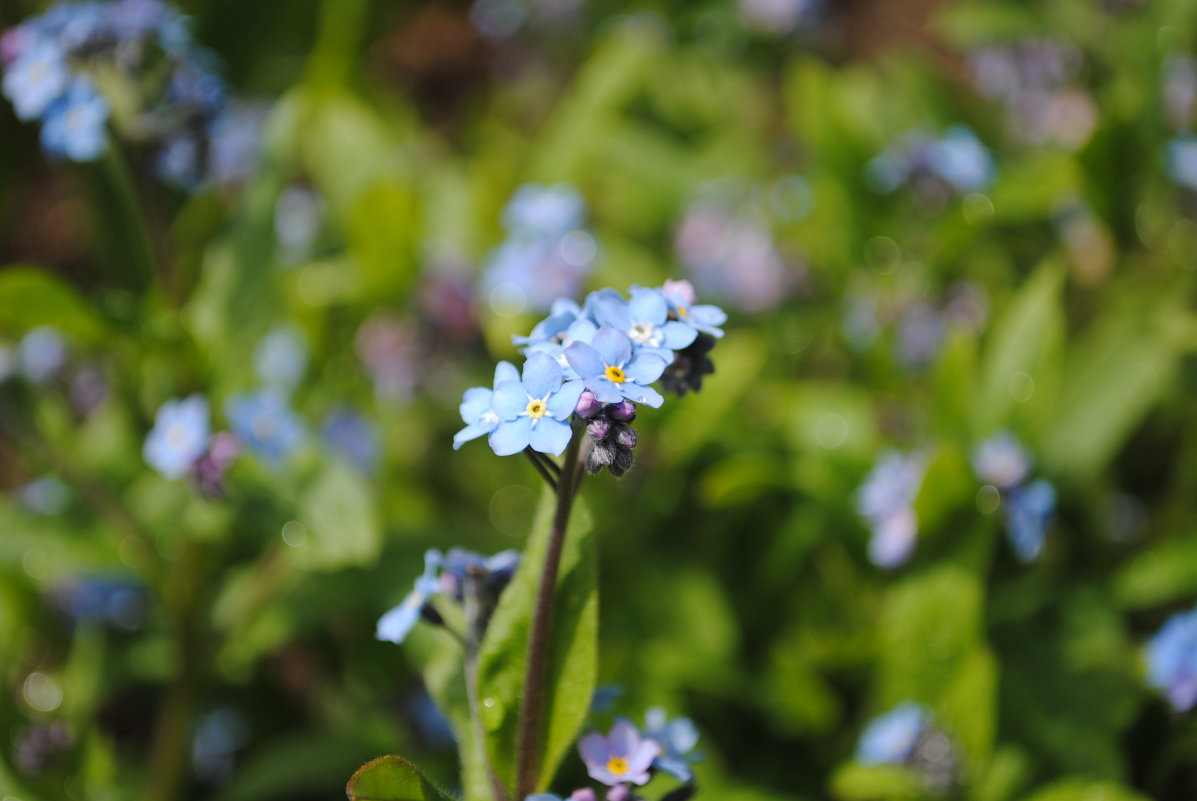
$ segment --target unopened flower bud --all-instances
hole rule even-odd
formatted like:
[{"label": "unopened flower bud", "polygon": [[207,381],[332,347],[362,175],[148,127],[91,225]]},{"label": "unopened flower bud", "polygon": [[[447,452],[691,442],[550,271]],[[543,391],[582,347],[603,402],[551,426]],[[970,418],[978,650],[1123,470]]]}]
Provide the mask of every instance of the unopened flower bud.
[{"label": "unopened flower bud", "polygon": [[634,453],[629,449],[620,449],[615,452],[613,461],[609,467],[612,474],[617,477],[620,477],[632,467],[634,460]]},{"label": "unopened flower bud", "polygon": [[597,801],[596,795],[593,789],[589,788],[582,788],[574,791],[569,797],[570,801]]},{"label": "unopened flower bud", "polygon": [[632,794],[630,789],[627,785],[621,784],[617,784],[608,791],[606,795],[607,801],[628,801]]},{"label": "unopened flower bud", "polygon": [[587,430],[592,439],[599,442],[607,439],[611,432],[611,423],[602,417],[594,420],[588,424]]},{"label": "unopened flower bud", "polygon": [[611,404],[608,408],[610,416],[614,419],[627,422],[633,421],[636,416],[636,405],[630,401],[626,399],[617,404]]},{"label": "unopened flower bud", "polygon": [[629,426],[622,424],[618,424],[615,435],[615,440],[617,444],[623,448],[630,449],[636,447],[637,441],[637,436],[635,431]]},{"label": "unopened flower bud", "polygon": [[438,626],[444,625],[444,620],[440,613],[430,604],[426,604],[421,611],[421,616],[425,621]]},{"label": "unopened flower bud", "polygon": [[581,417],[587,419],[592,418],[599,414],[603,406],[589,390],[584,390],[580,396],[575,409],[575,413]]}]

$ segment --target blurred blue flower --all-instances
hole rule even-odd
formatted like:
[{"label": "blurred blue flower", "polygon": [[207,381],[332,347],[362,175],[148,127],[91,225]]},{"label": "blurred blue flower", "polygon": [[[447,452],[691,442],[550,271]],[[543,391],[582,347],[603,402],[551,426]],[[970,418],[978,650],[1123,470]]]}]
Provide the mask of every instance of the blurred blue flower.
[{"label": "blurred blue flower", "polygon": [[233,431],[246,446],[272,464],[277,465],[289,456],[300,444],[304,436],[303,424],[288,406],[285,397],[275,390],[265,389],[252,394],[235,396],[226,401],[225,412]]},{"label": "blurred blue flower", "polygon": [[903,764],[912,756],[919,737],[930,727],[930,715],[922,706],[908,702],[871,721],[861,736],[855,757],[858,762],[868,765],[891,764]]},{"label": "blurred blue flower", "polygon": [[41,144],[50,156],[64,156],[74,161],[83,162],[95,160],[103,151],[106,144],[106,124],[108,117],[108,104],[96,91],[90,79],[81,76],[72,82],[63,96],[53,102],[46,111],[41,133]]},{"label": "blurred blue flower", "polygon": [[1026,486],[1011,491],[1007,498],[1007,536],[1019,558],[1024,562],[1033,562],[1042,551],[1047,528],[1050,524],[1056,504],[1056,492],[1052,485],[1044,480],[1038,480]]},{"label": "blurred blue flower", "polygon": [[563,382],[561,367],[550,357],[541,353],[532,353],[525,363],[520,381],[503,381],[496,385],[491,398],[491,410],[499,417],[499,422],[489,434],[489,443],[496,454],[502,456],[518,453],[528,447],[540,452],[556,456],[563,452],[573,434],[568,421],[584,388],[581,380]]},{"label": "blurred blue flower", "polygon": [[166,478],[175,479],[182,477],[205,452],[208,446],[210,436],[209,405],[203,396],[196,394],[184,400],[169,400],[157,410],[154,426],[147,436],[143,446],[143,455],[146,462]]},{"label": "blurred blue flower", "polygon": [[1002,431],[986,439],[975,448],[972,455],[972,463],[978,477],[986,483],[991,484],[1001,490],[1007,490],[1023,482],[1029,473],[1032,465],[1031,455],[1021,445],[1015,436],[1009,432]]},{"label": "blurred blue flower", "polygon": [[295,325],[283,325],[273,329],[258,342],[254,352],[254,365],[258,377],[267,386],[289,394],[300,382],[306,369],[308,361],[308,345],[302,333]]},{"label": "blurred blue flower", "polygon": [[23,507],[37,514],[48,516],[56,515],[63,511],[70,499],[70,490],[61,480],[54,476],[46,475],[35,479],[19,489],[18,493],[20,501]]},{"label": "blurred blue flower", "polygon": [[645,724],[645,736],[657,742],[661,749],[661,753],[654,761],[654,767],[666,772],[683,782],[693,781],[693,773],[689,764],[697,758],[693,752],[698,743],[699,735],[698,729],[689,718],[681,717],[669,720],[664,708],[654,707],[647,710]]},{"label": "blurred blue flower", "polygon": [[65,91],[70,79],[70,73],[61,48],[54,42],[35,36],[23,48],[17,59],[6,68],[3,80],[3,91],[12,103],[18,119],[27,121],[40,117]]},{"label": "blurred blue flower", "polygon": [[1174,182],[1185,189],[1197,192],[1197,137],[1186,135],[1175,138],[1168,144],[1167,153],[1167,165],[1169,174]]},{"label": "blurred blue flower", "polygon": [[532,183],[521,186],[507,204],[503,214],[504,225],[512,233],[535,238],[550,238],[562,235],[581,226],[585,220],[585,204],[580,193],[570,185],[562,183],[546,186]]},{"label": "blurred blue flower", "polygon": [[663,397],[648,386],[660,377],[666,366],[664,359],[651,353],[633,354],[633,343],[625,333],[603,326],[594,336],[590,344],[575,342],[565,349],[565,355],[570,365],[597,399],[605,403],[618,403],[624,398],[656,408],[663,404]]},{"label": "blurred blue flower", "polygon": [[39,384],[51,379],[65,363],[67,355],[67,344],[61,333],[53,327],[44,326],[29,330],[17,345],[17,359],[22,374],[31,381]]},{"label": "blurred blue flower", "polygon": [[233,775],[236,752],[249,743],[250,728],[249,722],[243,713],[232,707],[217,708],[199,718],[192,744],[192,764],[197,776],[210,783],[224,783]]},{"label": "blurred blue flower", "polygon": [[679,316],[678,320],[669,320],[669,306],[663,294],[659,290],[633,288],[631,301],[624,301],[622,297],[601,297],[596,302],[594,311],[597,324],[625,333],[633,343],[636,353],[649,353],[658,356],[667,364],[673,360],[673,352],[684,349],[696,339],[699,331]]},{"label": "blurred blue flower", "polygon": [[[453,446],[455,450],[467,442],[490,433],[497,427],[500,421],[499,415],[492,408],[493,389],[482,387],[475,387],[466,390],[458,410],[466,427],[454,435]],[[520,374],[513,364],[501,360],[496,367],[493,382],[493,388],[504,382],[520,382]]]},{"label": "blurred blue flower", "polygon": [[437,574],[443,564],[443,558],[440,552],[431,548],[425,555],[425,569],[423,574],[416,579],[413,590],[405,597],[401,603],[382,616],[378,622],[376,632],[377,639],[401,644],[423,613],[425,608],[432,596],[440,592],[440,584]]},{"label": "blurred blue flower", "polygon": [[1148,674],[1148,681],[1151,686],[1162,691],[1174,710],[1178,712],[1185,712],[1197,705],[1197,608],[1171,616],[1160,630],[1148,641],[1145,652]]},{"label": "blurred blue flower", "polygon": [[441,562],[441,573],[439,577],[440,591],[447,596],[461,602],[464,596],[464,585],[468,575],[478,577],[494,597],[509,583],[519,565],[521,557],[520,552],[513,550],[505,550],[488,557],[478,553],[455,547],[448,550]]},{"label": "blurred blue flower", "polygon": [[993,159],[989,151],[980,141],[971,130],[964,126],[957,125],[950,128],[944,136],[930,143],[925,156],[929,169],[946,181],[960,194],[982,190],[992,181],[994,170]]},{"label": "blurred blue flower", "polygon": [[919,454],[904,455],[891,451],[883,454],[857,493],[857,510],[868,521],[874,532],[868,549],[871,561],[880,567],[891,568],[904,564],[913,552],[917,533],[917,519],[913,506],[921,487],[926,466],[924,457]]},{"label": "blurred blue flower", "polygon": [[618,720],[607,737],[593,732],[582,737],[577,747],[592,779],[611,786],[627,783],[642,785],[648,782],[653,761],[660,755],[661,749],[656,741],[644,738],[631,723],[625,720]]},{"label": "blurred blue flower", "polygon": [[262,103],[239,102],[228,105],[213,120],[209,128],[209,177],[218,183],[226,184],[244,181],[258,165],[262,143],[263,132],[268,114],[268,108]]},{"label": "blurred blue flower", "polygon": [[370,420],[348,409],[341,409],[327,416],[323,426],[323,438],[328,448],[341,455],[353,466],[362,473],[368,475],[374,473],[381,455],[381,444],[377,429]]},{"label": "blurred blue flower", "polygon": [[729,211],[724,203],[712,203],[703,201],[690,206],[676,229],[674,241],[679,260],[704,294],[726,300],[743,311],[758,312],[773,308],[784,299],[795,278],[778,248],[770,231],[762,221]]},{"label": "blurred blue flower", "polygon": [[126,631],[134,631],[141,627],[145,619],[149,603],[148,593],[141,584],[126,578],[97,576],[66,581],[54,586],[48,595],[53,607],[77,624],[110,627]]}]

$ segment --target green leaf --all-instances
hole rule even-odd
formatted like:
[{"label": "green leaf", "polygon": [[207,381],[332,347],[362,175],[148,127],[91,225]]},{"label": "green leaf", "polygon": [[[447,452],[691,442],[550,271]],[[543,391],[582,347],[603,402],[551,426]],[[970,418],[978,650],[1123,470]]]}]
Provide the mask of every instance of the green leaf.
[{"label": "green leaf", "polygon": [[1082,778],[1069,778],[1056,783],[1028,797],[1024,801],[1096,801],[1150,801],[1147,797],[1139,794],[1124,786],[1114,782],[1090,780]]},{"label": "green leaf", "polygon": [[450,797],[426,779],[411,763],[397,756],[383,756],[366,763],[352,776],[346,786],[346,795],[350,801],[434,801]]},{"label": "green leaf", "polygon": [[[581,503],[576,501],[563,548],[552,618],[550,647],[544,701],[538,788],[546,787],[586,717],[596,682],[598,610],[597,556],[590,515]],[[546,490],[518,571],[502,597],[487,630],[478,659],[477,688],[484,709],[483,724],[487,731],[487,752],[500,780],[507,786],[513,785],[520,702],[523,695],[529,634],[555,506],[555,496]]]},{"label": "green leaf", "polygon": [[874,765],[868,766],[850,762],[838,770],[831,779],[831,789],[834,796],[845,801],[911,801],[930,797],[918,774],[910,768],[887,765]]},{"label": "green leaf", "polygon": [[38,326],[53,326],[74,339],[84,342],[95,342],[104,336],[104,324],[73,286],[47,270],[30,265],[4,267],[0,274],[0,329],[5,334],[18,335]]},{"label": "green leaf", "polygon": [[1188,597],[1197,589],[1197,538],[1186,536],[1177,536],[1159,546],[1143,552],[1132,561],[1122,566],[1115,578],[1114,585],[1114,597],[1125,607],[1134,609],[1152,607]]},{"label": "green leaf", "polygon": [[1014,385],[1024,373],[1032,379],[1037,402],[1045,394],[1043,388],[1051,384],[1055,371],[1046,359],[1063,335],[1064,319],[1059,300],[1064,274],[1056,265],[1048,263],[1041,266],[1019,291],[996,323],[985,352],[975,419],[979,433],[986,433],[996,427],[1007,424],[1010,410],[1014,403]]},{"label": "green leaf", "polygon": [[377,556],[382,540],[380,526],[372,497],[362,479],[346,465],[334,461],[327,464],[300,501],[300,520],[308,529],[309,537],[303,546],[295,550],[296,557],[302,564],[323,569],[336,569],[350,565],[368,563]]}]

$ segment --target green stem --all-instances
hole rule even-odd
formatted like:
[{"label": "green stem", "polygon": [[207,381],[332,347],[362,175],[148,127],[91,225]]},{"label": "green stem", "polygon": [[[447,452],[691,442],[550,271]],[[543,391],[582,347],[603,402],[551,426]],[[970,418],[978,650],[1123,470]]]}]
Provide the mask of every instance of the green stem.
[{"label": "green stem", "polygon": [[477,689],[477,662],[486,622],[483,615],[481,595],[483,591],[480,576],[469,573],[465,579],[463,589],[464,611],[466,619],[469,623],[463,642],[465,657],[465,674],[467,698],[473,738],[473,746],[479,754],[490,784],[495,801],[508,801],[508,795],[490,761],[486,746],[486,735],[481,719],[481,711]]},{"label": "green stem", "polygon": [[584,428],[576,428],[567,450],[557,486],[557,501],[539,583],[529,638],[527,662],[519,724],[516,758],[516,799],[523,799],[535,791],[539,766],[542,717],[553,608],[560,562],[573,503],[582,474],[580,467],[584,458],[583,443],[591,445]]},{"label": "green stem", "polygon": [[550,472],[545,463],[541,461],[537,453],[529,446],[524,452],[533,466],[550,487],[555,491],[557,490],[557,481]]},{"label": "green stem", "polygon": [[139,292],[147,288],[153,279],[156,261],[151,238],[130,172],[116,144],[111,142],[99,162],[99,175],[93,186],[93,200],[97,240],[105,251],[105,260],[117,283]]},{"label": "green stem", "polygon": [[147,801],[177,801],[182,797],[189,761],[194,712],[200,688],[202,655],[197,602],[202,584],[202,555],[198,544],[191,538],[185,538],[181,553],[163,593],[173,624],[175,675],[166,689],[158,714],[143,798]]}]

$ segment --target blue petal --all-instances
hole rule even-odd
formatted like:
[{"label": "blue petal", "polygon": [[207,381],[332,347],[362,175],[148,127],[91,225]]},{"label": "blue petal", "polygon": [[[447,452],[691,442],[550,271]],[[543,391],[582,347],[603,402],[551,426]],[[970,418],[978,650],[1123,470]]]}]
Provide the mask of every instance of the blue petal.
[{"label": "blue petal", "polygon": [[595,320],[599,325],[612,327],[618,330],[625,331],[632,327],[633,317],[626,302],[620,297],[612,297],[608,296],[596,298],[593,305]]},{"label": "blue petal", "polygon": [[682,322],[670,321],[661,327],[664,337],[664,346],[675,351],[683,349],[693,343],[698,334],[698,330]]},{"label": "blue petal", "polygon": [[[654,408],[659,408],[665,399],[657,392],[651,388],[631,382],[626,382],[619,387],[623,396],[635,402],[644,404]],[[597,398],[599,393],[595,392]]]},{"label": "blue petal", "polygon": [[664,360],[655,355],[641,352],[624,367],[624,372],[633,382],[643,385],[647,385],[657,380],[664,371],[667,365]]},{"label": "blue petal", "polygon": [[560,388],[562,380],[561,369],[557,362],[551,357],[543,353],[535,352],[529,355],[523,370],[523,384],[529,395],[534,398],[543,399]]},{"label": "blue petal", "polygon": [[469,425],[476,423],[480,417],[490,410],[492,390],[481,387],[476,387],[465,390],[462,402],[458,408],[463,422]]},{"label": "blue petal", "polygon": [[497,386],[501,383],[512,381],[520,382],[520,377],[519,372],[515,366],[509,362],[505,361],[500,361],[496,366],[494,377],[493,386]]},{"label": "blue petal", "polygon": [[605,366],[598,351],[590,345],[580,342],[575,342],[565,349],[565,355],[569,364],[579,376],[584,379],[594,376],[601,376],[604,372]]},{"label": "blue petal", "polygon": [[532,426],[529,443],[534,450],[556,456],[561,454],[569,443],[572,434],[572,430],[569,424],[547,417],[543,417]]},{"label": "blue petal", "polygon": [[[608,327],[603,327],[594,335],[591,344],[603,360],[604,366],[608,365],[623,366],[631,356],[632,344],[628,336],[621,331]],[[579,374],[585,376],[580,370]]]},{"label": "blue petal", "polygon": [[548,413],[557,420],[565,420],[574,412],[581,394],[585,387],[584,382],[580,380],[572,380],[562,385],[561,389],[550,398],[548,405]]},{"label": "blue petal", "polygon": [[717,327],[725,323],[727,319],[726,313],[718,307],[711,305],[698,305],[687,310],[686,320],[697,329],[718,338],[723,337],[723,331]]},{"label": "blue petal", "polygon": [[458,450],[465,443],[487,434],[495,428],[498,422],[492,422],[488,423],[477,423],[467,426],[456,433],[453,438],[453,446],[454,450]]},{"label": "blue petal", "polygon": [[512,420],[519,416],[521,412],[525,411],[528,403],[528,396],[523,384],[517,381],[507,381],[497,385],[492,396],[491,407],[501,420]]},{"label": "blue petal", "polygon": [[584,378],[585,386],[595,395],[596,399],[604,403],[620,403],[623,399],[623,394],[620,387],[601,375]]},{"label": "blue petal", "polygon": [[675,778],[682,782],[690,782],[693,778],[693,774],[687,763],[681,759],[670,757],[659,757],[652,763],[655,767],[671,775]]},{"label": "blue petal", "polygon": [[504,456],[518,453],[524,450],[530,443],[531,429],[531,418],[524,416],[511,421],[501,423],[489,436],[489,443],[496,455]]},{"label": "blue petal", "polygon": [[400,604],[382,616],[378,622],[376,630],[376,638],[380,640],[389,641],[396,644],[400,644],[418,621],[427,599],[425,594],[414,591],[406,596]]},{"label": "blue petal", "polygon": [[649,289],[642,289],[633,293],[633,297],[628,305],[628,309],[634,322],[646,322],[661,326],[666,320],[668,315],[668,309],[665,299],[658,291]]}]

